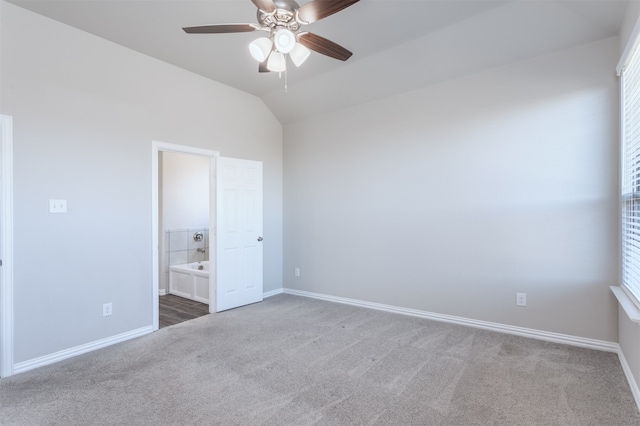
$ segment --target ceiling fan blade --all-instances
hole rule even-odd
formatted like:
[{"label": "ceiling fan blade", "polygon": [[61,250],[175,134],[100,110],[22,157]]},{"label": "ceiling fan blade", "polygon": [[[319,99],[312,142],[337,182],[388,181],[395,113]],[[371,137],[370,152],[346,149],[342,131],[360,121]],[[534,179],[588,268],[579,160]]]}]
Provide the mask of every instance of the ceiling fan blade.
[{"label": "ceiling fan blade", "polygon": [[327,56],[340,60],[345,61],[352,56],[352,52],[337,44],[327,39],[312,33],[302,33],[299,38],[299,43],[310,49]]},{"label": "ceiling fan blade", "polygon": [[276,7],[272,0],[252,0],[253,4],[259,9],[263,11],[268,13],[273,12],[276,8]]},{"label": "ceiling fan blade", "polygon": [[360,0],[316,0],[304,5],[298,9],[298,19],[307,23],[312,23],[336,13],[358,2]]},{"label": "ceiling fan blade", "polygon": [[259,72],[262,73],[266,73],[271,71],[267,68],[267,59],[259,64]]},{"label": "ceiling fan blade", "polygon": [[260,27],[255,24],[218,24],[214,25],[210,25],[191,27],[183,27],[183,29],[186,33],[193,34],[201,34],[224,33],[232,33],[251,32],[256,30]]}]

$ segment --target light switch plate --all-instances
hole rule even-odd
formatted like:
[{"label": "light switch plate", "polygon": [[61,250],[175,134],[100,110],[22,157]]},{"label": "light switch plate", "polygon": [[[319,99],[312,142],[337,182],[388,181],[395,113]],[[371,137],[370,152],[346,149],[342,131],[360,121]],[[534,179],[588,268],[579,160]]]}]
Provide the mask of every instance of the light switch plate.
[{"label": "light switch plate", "polygon": [[67,213],[67,201],[65,200],[58,200],[50,199],[49,202],[49,212],[52,213]]}]

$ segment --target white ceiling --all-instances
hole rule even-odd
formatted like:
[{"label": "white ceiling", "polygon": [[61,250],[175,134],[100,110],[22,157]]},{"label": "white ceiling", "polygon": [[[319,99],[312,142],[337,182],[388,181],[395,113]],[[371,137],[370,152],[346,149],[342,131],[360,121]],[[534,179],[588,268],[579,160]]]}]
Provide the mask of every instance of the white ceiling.
[{"label": "white ceiling", "polygon": [[288,92],[284,91],[284,81],[275,73],[257,73],[257,64],[249,54],[247,45],[258,36],[254,33],[190,35],[183,32],[181,27],[223,23],[256,23],[256,9],[251,0],[8,0],[12,3],[135,50],[260,97],[282,123],[288,123],[356,105],[460,76],[604,38],[618,35],[629,0],[363,0],[336,14],[305,27],[309,31],[328,38],[355,53],[346,63],[314,53],[301,68],[290,67],[288,74]]}]

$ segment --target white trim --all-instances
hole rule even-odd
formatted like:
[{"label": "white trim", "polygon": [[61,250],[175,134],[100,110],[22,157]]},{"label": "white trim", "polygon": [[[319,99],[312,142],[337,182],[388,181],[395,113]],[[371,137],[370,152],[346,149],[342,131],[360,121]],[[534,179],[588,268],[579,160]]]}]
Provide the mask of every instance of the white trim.
[{"label": "white trim", "polygon": [[159,200],[159,175],[158,164],[159,160],[160,142],[153,141],[152,144],[152,208],[152,218],[151,222],[152,230],[152,246],[151,250],[152,254],[152,330],[159,330],[159,252],[160,248],[158,235],[159,231],[159,210],[158,206]]},{"label": "white trim", "polygon": [[542,340],[551,342],[564,344],[611,352],[621,353],[618,343],[586,338],[575,336],[495,323],[448,315],[370,302],[353,299],[339,297],[316,293],[285,288],[282,292],[289,294],[346,304],[417,317],[461,325]]},{"label": "white trim", "polygon": [[184,145],[175,144],[162,142],[158,141],[152,141],[152,145],[159,151],[173,152],[178,153],[186,154],[199,155],[209,157],[218,157],[221,152],[212,150],[201,148]]},{"label": "white trim", "polygon": [[7,377],[14,374],[14,346],[13,311],[14,305],[13,260],[13,145],[12,116],[0,115],[1,140],[2,178],[2,222],[0,226],[2,237],[0,244],[0,250],[3,264],[0,268],[0,340],[0,377]]},{"label": "white trim", "polygon": [[[549,335],[571,337],[571,339],[561,341],[554,339],[549,341],[577,346],[582,346],[617,353],[622,367],[637,405],[640,410],[640,390],[619,344],[545,332],[493,323],[471,320],[464,318],[438,314],[356,300],[291,289],[277,289],[263,294],[265,298],[284,293],[300,296],[313,298],[391,312],[469,326],[544,340],[543,335]],[[79,355],[151,333],[154,331],[152,327],[148,326],[142,328],[51,354],[16,364],[12,373],[16,374],[64,360]],[[522,333],[512,333],[503,330],[505,326],[511,329],[520,329]],[[576,344],[576,339],[580,339],[589,345]],[[536,331],[535,335],[526,334],[524,331]],[[498,326],[500,328],[488,328],[487,324]]]},{"label": "white trim", "polygon": [[619,343],[598,340],[538,330],[512,326],[435,313],[352,299],[304,291],[284,288],[282,293],[323,300],[406,315],[478,328],[508,334],[512,334],[535,339],[610,352],[615,352],[618,356],[624,373],[637,406],[640,411],[640,389],[629,366]]},{"label": "white trim", "polygon": [[620,79],[619,84],[619,124],[618,153],[618,192],[617,196],[618,216],[617,250],[618,262],[618,270],[619,284],[622,284],[623,268],[623,234],[622,201],[623,172],[624,156],[623,144],[625,131],[624,114],[625,97],[624,88],[624,84],[625,74],[619,74]]},{"label": "white trim", "polygon": [[20,373],[57,362],[79,355],[109,346],[149,334],[154,331],[151,326],[147,326],[141,328],[99,340],[57,352],[51,354],[15,364],[14,369],[14,374]]},{"label": "white trim", "polygon": [[[151,208],[152,212],[151,224],[152,240],[151,252],[152,254],[152,328],[154,331],[159,329],[159,240],[158,236],[159,228],[159,179],[158,160],[160,151],[206,156],[213,159],[221,154],[217,151],[188,146],[168,143],[157,141],[152,141],[152,181],[151,194],[152,204]],[[209,247],[215,246],[213,227],[210,223],[209,228],[210,232]],[[214,294],[213,281],[211,276],[216,274],[210,274],[210,294]],[[211,176],[210,171],[210,188],[215,188],[215,182]],[[210,164],[214,164],[211,159]],[[209,252],[211,258],[211,249]]]},{"label": "white trim", "polygon": [[263,298],[267,298],[278,295],[279,294],[281,294],[285,291],[281,288],[279,289],[273,290],[268,292],[264,292],[263,294]]},{"label": "white trim", "polygon": [[634,377],[631,369],[625,357],[621,348],[619,346],[618,355],[621,365],[626,377],[630,387],[637,406],[640,411],[640,389]]},{"label": "white trim", "polygon": [[640,323],[640,310],[635,303],[632,296],[629,293],[627,289],[621,286],[611,286],[610,288],[616,297],[620,306],[621,306],[628,317],[632,322]]},{"label": "white trim", "polygon": [[640,322],[640,300],[637,292],[632,287],[632,282],[626,282],[625,271],[625,252],[629,247],[628,241],[625,241],[628,233],[625,229],[625,221],[630,219],[625,212],[623,201],[623,192],[628,192],[629,188],[625,189],[629,177],[624,174],[629,172],[625,170],[625,164],[627,161],[625,149],[626,141],[627,110],[626,105],[627,90],[625,82],[627,78],[626,72],[624,70],[630,61],[634,60],[634,56],[640,53],[636,51],[640,42],[640,17],[634,28],[633,33],[628,42],[625,51],[629,55],[625,59],[624,66],[620,69],[619,100],[619,155],[618,205],[618,247],[620,279],[620,291],[611,288],[630,319],[635,322]]},{"label": "white trim", "polygon": [[217,299],[217,265],[218,261],[217,252],[217,177],[217,156],[210,156],[209,161],[209,244],[208,248],[210,265],[209,270],[209,313],[212,314],[216,313]]}]

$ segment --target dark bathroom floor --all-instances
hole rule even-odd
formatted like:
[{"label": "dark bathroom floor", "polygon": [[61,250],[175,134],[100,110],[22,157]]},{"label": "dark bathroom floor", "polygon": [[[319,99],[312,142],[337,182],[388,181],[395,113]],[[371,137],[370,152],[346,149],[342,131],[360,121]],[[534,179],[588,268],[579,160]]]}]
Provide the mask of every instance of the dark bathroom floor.
[{"label": "dark bathroom floor", "polygon": [[170,294],[159,297],[159,327],[162,328],[168,326],[173,325],[205,315],[209,314],[209,305]]}]

